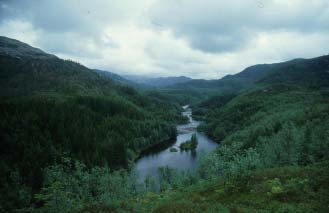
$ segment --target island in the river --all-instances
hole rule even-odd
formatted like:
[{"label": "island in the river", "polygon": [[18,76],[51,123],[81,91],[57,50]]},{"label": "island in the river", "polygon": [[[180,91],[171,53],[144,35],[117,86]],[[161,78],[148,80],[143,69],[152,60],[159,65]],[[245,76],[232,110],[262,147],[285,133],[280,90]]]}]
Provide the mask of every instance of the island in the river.
[{"label": "island in the river", "polygon": [[192,150],[196,149],[198,144],[198,140],[196,135],[195,133],[191,136],[191,140],[189,140],[181,144],[180,145],[180,149],[185,151],[188,150]]}]

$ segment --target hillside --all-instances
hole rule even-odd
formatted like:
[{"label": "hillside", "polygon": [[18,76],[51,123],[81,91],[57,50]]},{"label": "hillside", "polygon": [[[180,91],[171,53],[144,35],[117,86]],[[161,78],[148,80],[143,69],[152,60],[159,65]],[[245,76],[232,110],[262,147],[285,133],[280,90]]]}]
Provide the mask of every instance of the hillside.
[{"label": "hillside", "polygon": [[266,85],[275,83],[296,84],[302,85],[310,87],[319,87],[328,85],[329,81],[329,77],[328,73],[329,67],[329,55],[319,57],[310,59],[296,59],[289,61],[281,63],[271,64],[265,64],[252,66],[247,68],[238,74],[225,77],[224,79],[240,78],[259,83]]},{"label": "hillside", "polygon": [[238,93],[246,89],[251,88],[254,84],[248,80],[237,78],[230,79],[210,80],[193,80],[189,82],[172,85],[165,88],[158,89],[160,92],[169,99],[174,102],[178,102],[182,105],[189,104],[194,104],[220,94],[227,94]]},{"label": "hillside", "polygon": [[298,59],[283,63],[277,64],[273,66],[268,69],[268,74],[257,81],[262,84],[287,83],[285,84],[303,85],[309,87],[323,87],[328,86],[329,82],[329,55],[325,55],[327,56],[323,56],[311,59]]},{"label": "hillside", "polygon": [[[139,211],[144,212],[169,213],[180,212],[185,213],[212,212],[222,212],[226,213],[233,212],[289,212],[293,213],[300,212],[328,212],[328,197],[329,185],[328,180],[329,176],[328,169],[328,161],[310,166],[287,166],[276,168],[267,169],[251,172],[248,176],[241,178],[233,178],[229,181],[205,181],[188,185],[183,189],[167,190],[160,194],[150,193],[143,197],[140,202],[133,200],[138,208],[138,202],[141,207]],[[141,205],[141,203],[145,203],[148,205]]]},{"label": "hillside", "polygon": [[34,194],[39,191],[45,182],[44,169],[61,162],[65,159],[79,160],[90,168],[98,166],[106,166],[111,169],[128,168],[141,151],[153,145],[164,142],[176,136],[175,124],[186,120],[180,116],[180,108],[176,105],[166,102],[160,98],[155,99],[145,95],[126,85],[123,85],[108,77],[103,76],[78,63],[61,59],[18,41],[4,37],[0,37],[0,83],[1,87],[0,94],[0,134],[1,144],[0,159],[1,179],[0,211],[7,211],[24,207],[35,202]]},{"label": "hillside", "polygon": [[103,77],[109,78],[114,81],[125,85],[138,87],[139,86],[138,84],[127,79],[123,77],[122,76],[112,72],[108,71],[100,70],[96,69],[92,70],[94,71]]},{"label": "hillside", "polygon": [[167,88],[163,89],[163,93],[174,98],[172,99],[183,100],[195,103],[204,100],[213,96],[226,94],[239,93],[249,89],[275,84],[281,84],[298,85],[308,87],[326,87],[329,83],[329,55],[319,57],[310,59],[297,59],[285,62],[272,64],[262,64],[249,67],[234,75],[229,75],[217,80],[192,80],[188,82],[180,83],[168,86]]},{"label": "hillside", "polygon": [[48,54],[41,50],[33,47],[27,44],[21,42],[17,40],[9,38],[2,36],[0,36],[0,56],[5,57],[20,59],[59,59],[55,56],[50,54]]},{"label": "hillside", "polygon": [[8,96],[29,95],[41,93],[48,93],[52,92],[56,93],[73,94],[96,95],[109,94],[118,88],[111,79],[103,78],[93,71],[78,63],[68,60],[64,60],[52,55],[47,54],[40,50],[15,40],[4,37],[0,37],[0,60],[1,66],[0,81],[2,89],[0,93],[1,96]]},{"label": "hillside", "polygon": [[[300,59],[273,65],[260,65],[249,68],[238,74],[238,78],[246,78],[255,82],[253,87],[238,94],[224,94],[212,97],[193,106],[194,112],[194,117],[205,120],[199,131],[205,132],[220,144],[216,152],[199,166],[200,179],[206,178],[205,185],[193,187],[186,192],[181,190],[168,197],[173,200],[162,203],[159,200],[156,212],[163,212],[173,207],[168,204],[178,199],[177,207],[189,202],[183,196],[196,196],[195,202],[183,209],[188,209],[192,206],[196,209],[204,208],[210,212],[214,209],[219,209],[224,212],[236,211],[295,212],[328,212],[328,192],[329,184],[326,180],[329,174],[319,172],[323,170],[328,170],[329,132],[329,84],[327,75],[328,61],[328,55],[308,60]],[[311,177],[317,176],[316,180],[311,181]],[[314,172],[322,175],[309,175]]]}]

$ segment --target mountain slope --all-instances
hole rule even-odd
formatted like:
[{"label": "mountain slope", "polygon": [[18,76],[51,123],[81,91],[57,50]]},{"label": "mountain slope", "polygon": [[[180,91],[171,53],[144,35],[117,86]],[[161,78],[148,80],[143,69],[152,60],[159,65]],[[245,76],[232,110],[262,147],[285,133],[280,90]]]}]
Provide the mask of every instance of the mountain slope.
[{"label": "mountain slope", "polygon": [[110,93],[116,87],[113,81],[109,79],[103,78],[93,71],[78,63],[67,60],[63,60],[52,55],[47,54],[42,51],[20,42],[4,37],[0,37],[0,61],[1,65],[0,82],[2,89],[0,93],[1,96],[32,95],[30,94],[49,92],[55,92],[69,94],[103,94]]},{"label": "mountain slope", "polygon": [[[141,199],[134,201],[136,207],[142,206],[140,212],[172,213],[176,212],[187,213],[207,212],[205,213],[222,212],[289,212],[293,213],[298,212],[328,212],[329,193],[329,186],[328,182],[329,174],[329,162],[327,161],[310,166],[288,166],[277,168],[265,169],[251,172],[250,179],[244,178],[233,178],[229,181],[205,181],[187,186],[182,189],[168,190],[158,194],[150,193],[146,195]],[[148,205],[141,204],[146,202]]]},{"label": "mountain slope", "polygon": [[[71,61],[63,60],[21,42],[0,36],[0,48],[1,54],[0,58],[1,68],[0,76],[2,113],[14,113],[6,107],[16,108],[19,112],[32,103],[30,110],[38,114],[40,110],[44,110],[42,103],[46,103],[44,107],[50,104],[54,104],[58,106],[58,110],[63,107],[67,107],[65,104],[73,108],[90,109],[93,114],[86,113],[86,115],[93,117],[97,114],[107,116],[121,116],[129,119],[142,121],[151,119],[152,113],[159,114],[158,110],[170,110],[170,107],[174,107],[174,113],[178,114],[179,110],[172,105],[159,100],[153,100],[149,97],[143,95],[128,86],[117,83],[108,77],[105,77],[94,71],[80,64]],[[180,119],[178,115],[170,114],[160,116],[165,123],[172,119]],[[50,116],[43,112],[45,116]],[[66,112],[63,112],[65,117]]]},{"label": "mountain slope", "polygon": [[238,93],[256,87],[260,87],[275,84],[280,84],[297,85],[309,87],[326,87],[329,83],[329,55],[319,57],[310,59],[297,59],[285,62],[272,64],[262,64],[249,67],[234,75],[229,75],[217,80],[192,80],[188,82],[171,85],[164,89],[164,94],[177,94],[178,98],[177,99],[195,102],[206,99],[212,96],[234,93]]},{"label": "mountain slope", "polygon": [[44,183],[44,169],[63,162],[68,158],[73,159],[69,164],[77,160],[82,162],[90,168],[98,166],[107,166],[112,169],[127,168],[141,151],[159,143],[162,143],[175,137],[176,133],[175,127],[176,123],[184,121],[180,114],[180,107],[159,99],[154,99],[143,94],[130,87],[116,82],[95,72],[80,64],[50,55],[21,42],[4,37],[0,37],[0,89],[0,163],[0,180],[2,187],[0,187],[0,211],[6,212],[28,206],[35,202],[34,195],[40,190]]},{"label": "mountain slope", "polygon": [[119,83],[131,86],[137,86],[137,84],[117,74],[112,72],[101,70],[95,69],[92,71],[94,71],[100,75],[104,77],[110,78],[112,80],[116,82],[120,82]]},{"label": "mountain slope", "polygon": [[280,63],[270,64],[264,64],[252,66],[247,68],[238,74],[225,77],[222,79],[233,78],[240,78],[248,80],[253,82],[265,84],[283,83],[286,84],[296,84],[308,86],[324,86],[328,85],[329,81],[329,55],[325,55],[327,56],[323,56],[310,59],[296,59],[289,61]]},{"label": "mountain slope", "polygon": [[0,36],[0,56],[10,57],[18,59],[26,58],[33,59],[56,59],[57,57],[53,55],[45,53],[45,52],[39,49],[33,47],[27,44],[21,42],[17,40],[9,38],[2,36]]},{"label": "mountain slope", "polygon": [[269,69],[264,77],[258,80],[258,83],[267,84],[281,83],[290,84],[297,85],[295,84],[311,87],[324,87],[329,85],[329,55],[325,55],[327,56],[323,56],[311,59],[298,59],[287,62],[274,65],[271,67]]}]

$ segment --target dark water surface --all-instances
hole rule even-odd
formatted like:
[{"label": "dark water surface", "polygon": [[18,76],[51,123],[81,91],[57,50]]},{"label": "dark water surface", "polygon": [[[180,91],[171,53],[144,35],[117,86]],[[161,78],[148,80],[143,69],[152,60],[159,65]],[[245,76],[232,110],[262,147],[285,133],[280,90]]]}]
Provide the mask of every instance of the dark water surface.
[{"label": "dark water surface", "polygon": [[[201,123],[192,119],[192,113],[191,109],[185,105],[183,115],[189,117],[189,124],[179,125],[178,124],[177,129],[178,133],[176,141],[171,142],[165,146],[158,147],[151,150],[143,154],[136,162],[135,168],[139,175],[139,180],[142,181],[148,176],[158,176],[158,168],[161,167],[167,166],[181,170],[192,170],[196,168],[196,164],[198,153],[203,152],[208,153],[212,151],[216,148],[217,144],[205,135],[196,131],[196,127]],[[196,149],[192,151],[180,151],[179,145],[184,142],[191,139],[192,133],[196,133],[198,141],[198,145]],[[170,148],[175,147],[179,152],[170,152]]]}]

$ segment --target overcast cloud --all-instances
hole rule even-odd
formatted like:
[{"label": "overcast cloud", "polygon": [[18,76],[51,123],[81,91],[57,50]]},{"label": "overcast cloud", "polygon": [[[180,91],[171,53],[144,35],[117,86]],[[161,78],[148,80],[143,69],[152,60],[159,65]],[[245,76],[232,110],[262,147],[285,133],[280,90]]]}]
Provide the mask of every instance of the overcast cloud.
[{"label": "overcast cloud", "polygon": [[315,57],[329,53],[329,0],[323,0],[212,0],[95,0],[91,1],[83,0],[0,0],[0,35],[17,39],[64,58],[69,58],[80,62],[92,68],[114,70],[122,74],[135,74],[161,76],[173,76],[184,75],[196,78],[218,78],[238,72],[248,66],[259,63],[270,63],[304,57],[305,58]]}]

